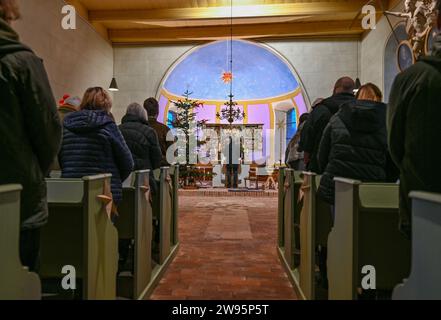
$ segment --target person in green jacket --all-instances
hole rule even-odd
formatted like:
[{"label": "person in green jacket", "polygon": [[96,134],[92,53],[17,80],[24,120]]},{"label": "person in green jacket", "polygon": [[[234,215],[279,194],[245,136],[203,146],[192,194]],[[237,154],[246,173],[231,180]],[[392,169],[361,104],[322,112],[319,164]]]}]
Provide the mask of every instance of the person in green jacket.
[{"label": "person in green jacket", "polygon": [[[441,150],[439,141],[441,134],[441,33],[435,37],[434,47],[430,55],[422,58],[414,65],[396,77],[391,93],[388,111],[388,125],[389,145],[392,157],[394,161],[400,170],[400,230],[411,238],[411,201],[408,194],[412,191],[424,191],[441,193]],[[441,0],[437,1],[438,16],[438,28],[441,28]]]},{"label": "person in green jacket", "polygon": [[22,184],[20,221],[21,225],[20,240],[20,256],[23,265],[34,271],[38,265],[40,229],[47,222],[48,216],[45,179],[52,162],[58,152],[61,140],[62,130],[55,101],[42,60],[35,55],[31,49],[21,43],[18,35],[11,27],[11,22],[19,18],[19,12],[15,0],[0,0],[0,151],[0,184]]}]

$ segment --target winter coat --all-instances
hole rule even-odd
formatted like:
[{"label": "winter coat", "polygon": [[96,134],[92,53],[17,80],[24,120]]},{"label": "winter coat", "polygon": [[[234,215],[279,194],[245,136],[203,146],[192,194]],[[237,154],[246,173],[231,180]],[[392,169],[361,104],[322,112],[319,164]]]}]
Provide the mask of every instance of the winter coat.
[{"label": "winter coat", "polygon": [[170,128],[163,124],[157,121],[157,119],[152,117],[149,117],[148,123],[150,127],[154,129],[156,131],[159,141],[161,149],[162,155],[161,167],[162,166],[169,166],[169,164],[167,160],[167,151],[169,148],[174,142],[172,141],[167,141],[167,136],[170,131]]},{"label": "winter coat", "polygon": [[388,165],[389,154],[387,143],[386,116],[386,104],[369,101],[359,100],[354,103],[344,104],[336,115],[332,117],[323,134],[318,153],[319,173],[323,173],[318,191],[318,195],[329,204],[334,204],[335,192],[334,177],[343,177],[368,182],[385,182],[389,180]]},{"label": "winter coat", "polygon": [[303,160],[304,158],[304,152],[302,152],[298,151],[300,140],[302,130],[305,124],[306,123],[302,123],[299,127],[296,133],[289,143],[285,153],[285,162],[289,167],[294,168],[296,161]]},{"label": "winter coat", "polygon": [[122,123],[119,128],[132,154],[134,161],[134,170],[143,170],[147,169],[154,170],[160,168],[162,158],[162,154],[157,134],[156,134],[155,130],[148,126],[148,122],[134,115],[127,115],[122,118]]},{"label": "winter coat", "polygon": [[0,18],[0,149],[0,184],[20,184],[23,188],[21,193],[20,214],[21,230],[28,230],[42,227],[47,221],[48,215],[46,197],[46,185],[44,179],[48,172],[51,164],[58,151],[61,140],[61,125],[57,111],[56,105],[43,63],[30,49],[19,42],[18,36],[4,20]]},{"label": "winter coat", "polygon": [[313,109],[302,131],[300,142],[300,150],[309,153],[310,161],[307,167],[308,170],[314,172],[318,172],[319,170],[317,159],[318,150],[322,135],[324,130],[332,116],[337,112],[342,104],[354,102],[355,98],[353,94],[345,93],[337,94],[325,100]]},{"label": "winter coat", "polygon": [[61,150],[59,155],[59,159],[62,171],[62,178],[81,178],[85,176],[112,173],[111,186],[112,193],[115,204],[119,204],[122,199],[122,183],[131,173],[134,165],[131,153],[121,133],[113,120],[106,111],[87,110],[83,110],[67,115],[64,121],[64,135]]},{"label": "winter coat", "polygon": [[400,213],[401,220],[400,225],[403,232],[410,233],[411,225],[411,203],[408,196],[411,191],[423,191],[441,193],[441,150],[439,140],[441,136],[441,34],[435,38],[434,48],[430,56],[423,58],[414,65],[397,76],[392,88],[388,111],[388,124],[389,142],[392,158],[399,168],[401,173],[400,180],[400,192],[401,196]]}]

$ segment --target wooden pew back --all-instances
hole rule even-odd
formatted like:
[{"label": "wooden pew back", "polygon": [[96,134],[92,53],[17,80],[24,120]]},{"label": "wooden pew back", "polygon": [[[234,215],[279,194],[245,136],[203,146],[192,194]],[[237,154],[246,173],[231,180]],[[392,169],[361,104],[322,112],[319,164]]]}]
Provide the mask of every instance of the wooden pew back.
[{"label": "wooden pew back", "polygon": [[20,260],[19,251],[20,223],[20,195],[22,188],[20,185],[5,185],[0,187],[0,254],[2,261],[0,264],[0,300],[37,300],[41,299],[41,284],[37,274],[29,272],[28,268],[23,267]]},{"label": "wooden pew back", "polygon": [[[152,273],[152,208],[150,202],[150,189],[149,180],[150,170],[135,171],[124,183],[123,188],[123,201],[119,207],[119,216],[115,225],[118,228],[119,239],[134,239],[134,270],[132,288],[130,297],[135,299],[142,298],[147,287],[151,279]],[[125,281],[121,281],[121,286]]]},{"label": "wooden pew back", "polygon": [[413,202],[412,209],[412,271],[409,278],[395,288],[393,296],[394,300],[441,300],[441,245],[441,195],[437,194],[420,192],[412,192],[410,196]]},{"label": "wooden pew back", "polygon": [[83,287],[82,298],[89,300],[112,300],[116,298],[116,276],[118,260],[118,234],[111,220],[112,195],[110,189],[110,183],[111,175],[101,175],[80,179],[47,179],[49,212],[50,216],[49,223],[42,229],[41,248],[41,264],[40,273],[43,279],[58,279],[64,276],[61,272],[63,267],[67,265],[74,266],[76,270],[76,277],[83,279]]},{"label": "wooden pew back", "polygon": [[398,230],[398,185],[394,184],[368,183],[364,184],[358,181],[336,178],[335,213],[335,223],[328,240],[328,264],[329,298],[333,300],[349,300],[357,298],[363,275],[361,270],[365,266],[371,266],[375,267],[376,283],[376,289],[383,290],[391,290],[408,271],[408,242]]}]

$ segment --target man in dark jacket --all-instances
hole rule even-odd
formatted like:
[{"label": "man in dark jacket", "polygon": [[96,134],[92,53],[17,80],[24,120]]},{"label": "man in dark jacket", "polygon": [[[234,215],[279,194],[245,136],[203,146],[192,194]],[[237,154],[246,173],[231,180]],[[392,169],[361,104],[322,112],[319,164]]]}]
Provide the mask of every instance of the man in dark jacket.
[{"label": "man in dark jacket", "polygon": [[343,77],[336,82],[333,95],[327,99],[324,100],[313,109],[308,120],[303,127],[300,142],[300,150],[308,154],[309,161],[307,164],[307,170],[314,172],[318,172],[319,169],[317,159],[318,150],[322,135],[325,128],[332,116],[338,111],[340,106],[345,103],[354,102],[355,99],[353,93],[355,86],[355,82],[350,77]]},{"label": "man in dark jacket", "polygon": [[[441,85],[441,33],[435,37],[434,47],[430,55],[419,60],[416,64],[397,76],[391,92],[388,115],[389,145],[393,159],[401,171],[400,182],[400,230],[411,237],[411,202],[408,195],[412,191],[424,191],[441,193],[441,150],[439,146],[439,140],[441,136],[441,105],[440,101]],[[438,25],[441,29],[441,0],[437,2],[438,13]]]},{"label": "man in dark jacket", "polygon": [[0,0],[0,147],[1,151],[0,162],[0,184],[20,184],[24,187],[21,196],[21,212],[20,255],[23,265],[27,266],[34,271],[38,263],[40,228],[47,223],[48,215],[46,199],[46,187],[44,178],[47,174],[51,164],[58,151],[61,138],[61,126],[55,102],[44,66],[41,59],[34,54],[31,49],[20,43],[18,35],[10,26],[10,22],[19,17],[13,0]]},{"label": "man in dark jacket", "polygon": [[166,156],[168,148],[173,145],[174,141],[167,141],[167,137],[170,131],[170,128],[163,124],[157,121],[159,113],[159,106],[158,101],[154,98],[148,98],[144,103],[144,107],[148,114],[148,122],[151,128],[155,130],[158,136],[159,141],[162,153],[162,157],[161,166],[168,166],[169,164],[167,160],[167,156]]},{"label": "man in dark jacket", "polygon": [[134,170],[143,170],[147,169],[154,170],[160,168],[162,158],[162,154],[157,134],[156,134],[155,130],[149,127],[147,120],[147,114],[143,107],[136,103],[129,105],[126,115],[122,118],[122,123],[119,127],[132,154],[135,163]]}]

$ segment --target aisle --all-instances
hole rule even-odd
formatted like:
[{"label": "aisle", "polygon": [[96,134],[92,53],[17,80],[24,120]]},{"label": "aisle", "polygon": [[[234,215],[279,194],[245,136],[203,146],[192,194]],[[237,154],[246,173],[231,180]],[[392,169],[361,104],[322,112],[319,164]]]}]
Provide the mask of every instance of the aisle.
[{"label": "aisle", "polygon": [[179,253],[155,291],[151,298],[155,300],[164,299],[241,299],[245,300],[252,299],[268,300],[277,299],[296,299],[295,294],[282,267],[279,262],[276,251],[277,219],[277,198],[246,198],[240,197],[220,198],[198,197],[180,197],[180,227],[181,247]]}]

